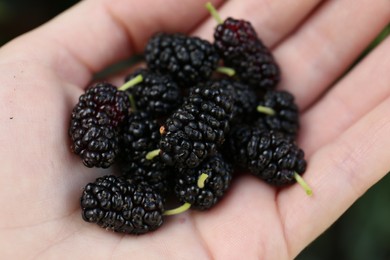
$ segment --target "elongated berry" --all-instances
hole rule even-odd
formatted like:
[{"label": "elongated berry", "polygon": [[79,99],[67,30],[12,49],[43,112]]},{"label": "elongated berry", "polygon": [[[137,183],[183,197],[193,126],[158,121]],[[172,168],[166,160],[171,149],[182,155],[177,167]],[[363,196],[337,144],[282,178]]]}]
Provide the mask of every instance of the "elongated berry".
[{"label": "elongated berry", "polygon": [[86,90],[84,94],[80,96],[79,100],[72,112],[69,133],[72,143],[71,148],[74,153],[80,156],[87,167],[99,167],[106,168],[114,163],[119,152],[119,135],[122,124],[129,112],[130,106],[128,97],[124,92],[120,91],[114,86],[108,83],[97,83]]},{"label": "elongated berry", "polygon": [[134,182],[127,181],[124,177],[117,177],[113,175],[109,175],[98,178],[93,182],[86,185],[82,194],[81,199],[82,217],[87,222],[94,223],[103,228],[117,232],[129,234],[142,234],[153,231],[161,227],[164,221],[162,214],[164,210],[163,204],[161,196],[152,189],[145,185]]}]

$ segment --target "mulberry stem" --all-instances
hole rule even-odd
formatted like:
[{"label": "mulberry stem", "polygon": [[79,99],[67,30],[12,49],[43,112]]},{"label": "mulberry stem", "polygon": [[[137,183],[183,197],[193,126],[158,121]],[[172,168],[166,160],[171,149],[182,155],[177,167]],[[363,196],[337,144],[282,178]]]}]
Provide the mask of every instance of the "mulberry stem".
[{"label": "mulberry stem", "polygon": [[124,91],[138,84],[143,81],[143,79],[142,75],[139,75],[135,77],[128,81],[124,84],[118,88],[118,90],[123,91]]},{"label": "mulberry stem", "polygon": [[185,202],[185,203],[178,207],[173,209],[167,210],[166,209],[163,213],[163,215],[174,215],[182,213],[188,210],[191,206],[191,204],[187,202]]},{"label": "mulberry stem", "polygon": [[205,181],[209,176],[206,173],[202,173],[199,177],[197,182],[197,186],[202,189],[203,187],[204,189]]},{"label": "mulberry stem", "polygon": [[132,111],[136,111],[137,110],[134,97],[133,95],[128,93],[128,96],[130,103]]},{"label": "mulberry stem", "polygon": [[223,22],[223,21],[220,16],[216,9],[212,4],[211,2],[207,2],[205,6],[206,8],[214,18],[217,22],[218,24],[222,24]]},{"label": "mulberry stem", "polygon": [[158,156],[161,150],[160,149],[156,149],[154,150],[153,150],[149,152],[146,154],[146,158],[147,160],[151,160],[157,156]]},{"label": "mulberry stem", "polygon": [[217,72],[225,74],[231,77],[235,75],[235,70],[231,68],[222,66],[218,67],[216,69]]},{"label": "mulberry stem", "polygon": [[297,182],[305,191],[308,196],[311,196],[313,192],[312,193],[312,189],[309,186],[299,174],[295,172],[294,175],[294,177]]},{"label": "mulberry stem", "polygon": [[256,108],[258,112],[273,116],[274,115],[276,114],[275,110],[269,107],[267,107],[259,105],[260,106],[256,106],[258,107]]},{"label": "mulberry stem", "polygon": [[[185,203],[178,207],[170,210],[165,210],[163,213],[163,215],[174,215],[182,213],[188,210],[191,206],[191,204],[187,202],[185,202]],[[199,177],[197,183],[198,187],[202,189],[203,187],[204,189],[204,183],[208,176],[206,173],[202,173]]]}]

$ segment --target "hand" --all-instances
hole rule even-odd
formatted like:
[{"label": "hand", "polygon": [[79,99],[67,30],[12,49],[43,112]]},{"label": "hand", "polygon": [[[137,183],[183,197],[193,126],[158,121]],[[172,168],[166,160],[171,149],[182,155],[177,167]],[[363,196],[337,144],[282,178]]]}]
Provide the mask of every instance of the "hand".
[{"label": "hand", "polygon": [[210,40],[215,23],[204,7],[204,1],[162,1],[86,0],[43,26],[12,41],[0,49],[0,95],[1,105],[0,140],[1,176],[0,199],[0,252],[4,259],[48,258],[149,259],[291,259],[333,223],[353,202],[387,173],[390,167],[390,116],[389,86],[390,78],[390,39],[386,40],[366,58],[350,71],[346,71],[364,49],[390,20],[390,6],[387,0],[367,1],[256,1],[214,1],[223,19],[230,16],[251,21],[266,45],[270,46],[282,69],[283,79],[278,88],[288,90],[294,94],[302,113],[299,144],[306,152],[308,167],[304,177],[314,191],[313,197],[306,196],[300,186],[296,185],[277,191],[263,182],[248,175],[234,181],[228,195],[209,212],[191,212],[167,218],[163,227],[152,233],[136,237],[106,231],[95,225],[84,222],[81,218],[79,200],[83,186],[111,170],[85,168],[78,157],[70,152],[69,138],[67,134],[71,110],[95,73],[112,64],[143,50],[143,46],[152,33],[158,31],[191,33]]}]

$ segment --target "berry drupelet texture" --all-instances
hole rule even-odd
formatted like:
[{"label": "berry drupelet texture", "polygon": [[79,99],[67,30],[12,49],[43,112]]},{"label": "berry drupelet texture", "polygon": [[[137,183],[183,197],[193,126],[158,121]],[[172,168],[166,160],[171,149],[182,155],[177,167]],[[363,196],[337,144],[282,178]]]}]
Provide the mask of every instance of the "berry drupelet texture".
[{"label": "berry drupelet texture", "polygon": [[122,165],[121,175],[125,177],[126,179],[147,185],[160,194],[164,199],[173,189],[173,175],[175,170],[162,164],[159,160],[148,160],[145,158],[138,162],[130,161]]},{"label": "berry drupelet texture", "polygon": [[163,212],[164,210],[162,197],[152,189],[145,185],[129,182],[123,177],[117,177],[112,175],[108,175],[98,178],[95,182],[87,184],[82,194],[81,199],[82,216],[85,221],[94,223],[103,228],[122,233],[131,234],[141,234],[156,230],[163,224]]},{"label": "berry drupelet texture", "polygon": [[303,150],[298,147],[294,142],[287,138],[286,139],[282,133],[276,133],[272,131],[262,130],[252,126],[251,131],[250,138],[246,144],[245,143],[248,167],[251,173],[271,184],[276,186],[280,186],[293,183],[295,181],[294,174],[303,174],[306,169],[306,163]]},{"label": "berry drupelet texture", "polygon": [[160,138],[159,127],[157,120],[151,118],[150,113],[137,110],[130,114],[125,120],[123,131],[121,138],[121,152],[120,159],[118,164],[120,169],[121,174],[127,178],[148,184],[162,195],[166,194],[172,185],[168,181],[168,177],[174,171],[162,162],[158,156],[150,160],[146,159],[146,154],[152,150],[157,149]]},{"label": "berry drupelet texture", "polygon": [[141,69],[129,75],[125,79],[125,83],[141,74],[143,81],[128,89],[127,92],[134,96],[135,104],[137,109],[148,112],[156,118],[168,115],[182,103],[182,98],[181,91],[177,84],[167,75],[162,75],[151,71],[147,69]]},{"label": "berry drupelet texture", "polygon": [[[189,169],[180,169],[175,179],[175,196],[183,203],[191,203],[191,208],[199,210],[205,210],[209,209],[217,203],[223,196],[229,187],[232,179],[233,167],[219,154],[208,156],[197,168]],[[204,187],[199,187],[198,182],[199,178],[202,174],[208,175],[204,182]]]},{"label": "berry drupelet texture", "polygon": [[137,110],[129,114],[129,115],[125,120],[123,126],[123,131],[121,137],[121,157],[122,161],[127,162],[136,162],[138,163],[145,158],[146,154],[150,151],[157,148],[160,137],[159,129],[160,127],[156,119],[153,119],[150,113],[145,112]]},{"label": "berry drupelet texture", "polygon": [[226,79],[219,80],[219,84],[228,90],[230,94],[234,101],[232,116],[232,124],[237,124],[245,122],[253,121],[256,117],[256,112],[257,96],[254,90],[248,85],[238,81]]},{"label": "berry drupelet texture", "polygon": [[280,80],[280,69],[272,54],[259,38],[256,32],[249,21],[239,20],[232,18],[227,18],[223,23],[218,25],[214,32],[214,44],[225,65],[232,68],[236,71],[236,74],[241,81],[259,90],[264,91],[275,88],[275,87]]},{"label": "berry drupelet texture", "polygon": [[192,168],[197,166],[210,154],[214,153],[218,147],[222,145],[225,139],[225,135],[229,129],[234,101],[218,81],[211,81],[201,87],[196,87],[192,88],[188,98],[184,104],[166,120],[165,124],[161,127],[162,133],[159,145],[160,149],[160,157],[166,164],[174,166],[178,168]]},{"label": "berry drupelet texture", "polygon": [[279,131],[295,140],[299,129],[299,112],[298,107],[295,102],[294,96],[290,93],[286,91],[282,91],[270,90],[265,94],[263,98],[259,100],[258,105],[258,110],[264,109],[264,108],[270,111],[270,113],[264,112],[266,113],[260,112],[258,115],[258,121],[254,124],[263,127],[270,130]]},{"label": "berry drupelet texture", "polygon": [[246,124],[236,124],[235,126],[234,124],[226,137],[226,140],[223,146],[220,150],[223,155],[228,161],[232,162],[233,166],[238,170],[247,170],[248,164],[248,159],[246,150],[246,146],[251,138],[252,131],[250,126]]},{"label": "berry drupelet texture", "polygon": [[72,143],[71,148],[74,153],[80,156],[87,167],[99,167],[106,168],[113,164],[119,152],[119,135],[122,123],[128,114],[130,107],[128,96],[121,91],[118,91],[116,87],[108,83],[99,83],[88,88],[84,94],[80,96],[79,100],[72,112],[69,133]]},{"label": "berry drupelet texture", "polygon": [[190,87],[197,83],[209,79],[219,63],[219,57],[213,45],[207,41],[196,37],[192,37],[182,34],[177,33],[173,34],[161,33],[157,33],[149,40],[145,49],[145,57],[148,68],[154,71],[172,76],[175,81],[183,88]]}]

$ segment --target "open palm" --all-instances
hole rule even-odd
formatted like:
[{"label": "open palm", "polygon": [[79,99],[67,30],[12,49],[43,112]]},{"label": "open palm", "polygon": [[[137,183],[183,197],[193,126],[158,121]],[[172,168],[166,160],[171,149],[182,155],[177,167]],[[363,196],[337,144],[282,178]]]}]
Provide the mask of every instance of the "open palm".
[{"label": "open palm", "polygon": [[14,40],[0,49],[0,101],[0,157],[2,161],[0,173],[0,255],[5,259],[55,258],[74,259],[90,258],[101,259],[209,259],[291,259],[335,221],[356,199],[390,170],[390,138],[388,134],[390,130],[390,99],[390,39],[385,41],[351,71],[344,73],[366,46],[390,20],[390,4],[388,0],[365,1],[265,1],[215,1],[223,18],[230,16],[251,21],[266,45],[270,46],[281,67],[283,80],[278,88],[288,90],[294,94],[302,113],[299,145],[305,150],[308,166],[305,177],[315,193],[309,198],[297,184],[279,191],[248,175],[235,179],[226,197],[214,208],[207,212],[190,212],[167,218],[165,224],[155,232],[139,236],[128,236],[110,232],[85,222],[81,218],[79,200],[83,187],[89,182],[111,171],[85,168],[79,158],[70,152],[68,130],[70,113],[77,100],[96,72],[137,52],[141,52],[148,37],[157,31],[190,33],[211,40],[215,22],[209,15],[202,0],[184,1],[86,0],[38,29]]}]

